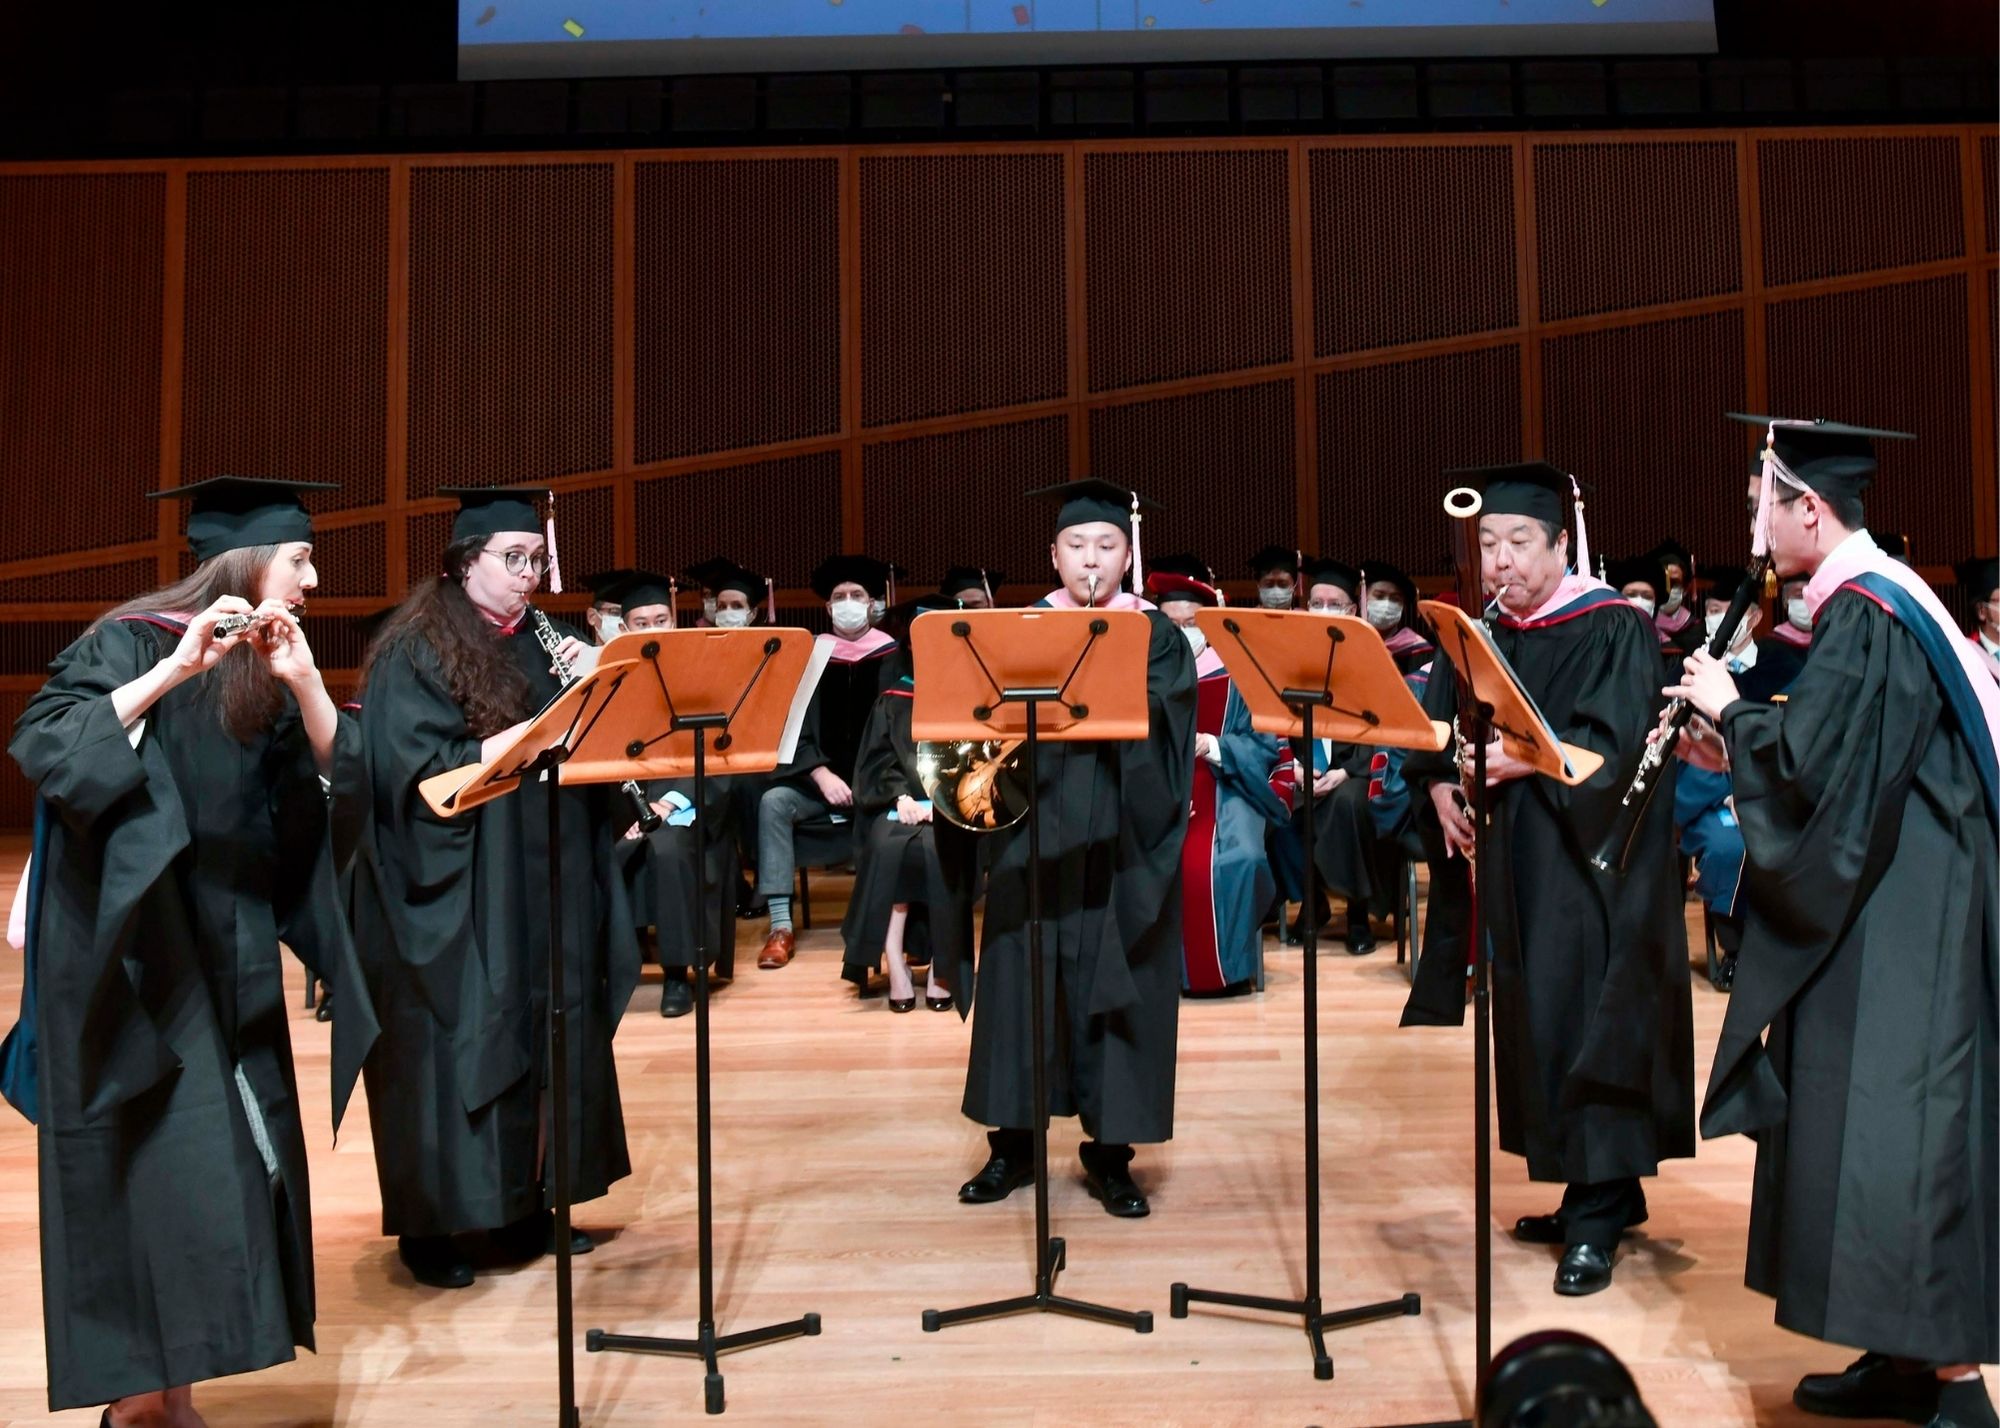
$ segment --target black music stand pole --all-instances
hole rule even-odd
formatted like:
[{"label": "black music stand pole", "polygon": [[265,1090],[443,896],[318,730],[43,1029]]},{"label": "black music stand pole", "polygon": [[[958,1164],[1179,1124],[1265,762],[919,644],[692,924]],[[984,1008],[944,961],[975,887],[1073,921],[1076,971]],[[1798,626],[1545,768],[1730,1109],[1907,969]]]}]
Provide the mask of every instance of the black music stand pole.
[{"label": "black music stand pole", "polygon": [[580,1420],[575,1393],[573,1307],[570,1140],[566,1011],[566,961],[562,950],[563,904],[560,767],[570,752],[563,741],[546,748],[522,773],[539,774],[547,793],[547,832],[549,852],[548,1053],[550,1058],[551,1138],[549,1157],[554,1167],[552,1190],[556,1270],[559,1403],[559,1428],[579,1428]]},{"label": "black music stand pole", "polygon": [[[1334,1366],[1325,1344],[1326,1331],[1391,1317],[1420,1314],[1420,1295],[1408,1292],[1393,1300],[1332,1311],[1323,1308],[1321,1289],[1318,1011],[1315,919],[1309,915],[1303,921],[1304,1057],[1306,1224],[1306,1283],[1303,1297],[1290,1299],[1193,1288],[1181,1281],[1171,1285],[1171,1316],[1186,1319],[1190,1303],[1199,1302],[1301,1316],[1310,1343],[1316,1380],[1333,1379]],[[1313,908],[1319,890],[1312,763],[1316,747],[1314,709],[1332,703],[1331,690],[1285,689],[1284,700],[1303,721],[1306,753],[1303,801],[1302,837],[1306,866],[1306,907]]]},{"label": "black music stand pole", "polygon": [[587,1352],[635,1352],[692,1357],[704,1362],[704,1409],[710,1416],[725,1411],[725,1384],[718,1366],[718,1354],[800,1336],[817,1336],[822,1329],[818,1313],[807,1313],[797,1320],[717,1335],[714,1303],[710,1037],[707,914],[709,879],[706,852],[709,835],[706,814],[706,755],[709,730],[718,730],[718,748],[728,747],[728,713],[685,715],[672,713],[668,733],[693,731],[697,874],[694,893],[695,941],[695,1044],[698,1200],[698,1267],[699,1295],[697,1333],[694,1338],[673,1338],[588,1330],[585,1342]]},{"label": "black music stand pole", "polygon": [[1041,890],[1037,713],[1040,703],[1060,701],[1060,690],[1004,690],[996,703],[1025,703],[1027,712],[1024,746],[1028,794],[1028,894],[1031,1025],[1036,1255],[1035,1287],[1030,1294],[946,1310],[926,1309],[922,1315],[922,1330],[933,1333],[949,1325],[1025,1312],[1050,1312],[1125,1326],[1149,1334],[1153,1327],[1151,1311],[1126,1311],[1055,1294],[1055,1278],[1066,1265],[1065,1240],[1051,1236],[1048,1196],[1047,1138],[1049,1119],[1045,1061],[1044,962]]}]

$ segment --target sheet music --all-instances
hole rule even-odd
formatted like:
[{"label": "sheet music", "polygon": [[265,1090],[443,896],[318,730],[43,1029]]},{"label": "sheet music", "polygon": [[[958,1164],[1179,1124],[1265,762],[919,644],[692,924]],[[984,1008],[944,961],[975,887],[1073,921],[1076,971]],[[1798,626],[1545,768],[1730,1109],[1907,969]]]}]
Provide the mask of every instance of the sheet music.
[{"label": "sheet music", "polygon": [[831,655],[833,643],[825,639],[815,639],[805,672],[802,676],[786,721],[778,753],[778,762],[781,767],[792,762],[811,700]]}]

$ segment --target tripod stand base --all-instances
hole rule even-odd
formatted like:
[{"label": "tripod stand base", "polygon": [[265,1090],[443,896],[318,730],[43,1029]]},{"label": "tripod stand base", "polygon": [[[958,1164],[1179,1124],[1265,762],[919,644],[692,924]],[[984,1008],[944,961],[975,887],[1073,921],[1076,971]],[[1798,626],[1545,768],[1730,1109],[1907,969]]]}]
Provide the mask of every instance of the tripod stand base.
[{"label": "tripod stand base", "polygon": [[810,1312],[798,1320],[717,1336],[711,1324],[702,1324],[697,1338],[685,1339],[611,1333],[596,1328],[586,1332],[585,1343],[586,1352],[632,1352],[691,1357],[702,1360],[706,1369],[704,1380],[705,1411],[712,1415],[725,1411],[724,1380],[716,1365],[719,1354],[799,1336],[816,1337],[821,1331],[820,1315]]},{"label": "tripod stand base", "polygon": [[1299,1316],[1309,1337],[1316,1380],[1328,1381],[1334,1377],[1334,1366],[1325,1344],[1326,1331],[1391,1317],[1420,1315],[1421,1296],[1407,1292],[1398,1299],[1343,1310],[1323,1311],[1318,1299],[1284,1299],[1193,1288],[1178,1282],[1171,1286],[1170,1314],[1174,1319],[1188,1318],[1188,1305],[1198,1302]]},{"label": "tripod stand base", "polygon": [[928,1309],[922,1312],[923,1332],[935,1332],[949,1325],[1028,1312],[1049,1312],[1123,1326],[1143,1334],[1153,1332],[1153,1317],[1151,1311],[1127,1311],[1061,1296],[1053,1292],[1055,1278],[1066,1265],[1066,1247],[1064,1239],[1052,1236],[1047,1243],[1047,1254],[1034,1292],[1005,1299],[944,1310]]}]

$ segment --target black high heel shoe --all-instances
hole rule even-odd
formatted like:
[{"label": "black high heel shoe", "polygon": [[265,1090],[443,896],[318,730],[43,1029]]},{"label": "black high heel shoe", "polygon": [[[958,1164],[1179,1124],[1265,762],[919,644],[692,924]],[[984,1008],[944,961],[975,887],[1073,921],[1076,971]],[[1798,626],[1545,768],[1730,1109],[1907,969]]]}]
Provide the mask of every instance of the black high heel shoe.
[{"label": "black high heel shoe", "polygon": [[899,1014],[913,1011],[916,1001],[914,994],[908,998],[898,999],[892,997],[888,998],[888,1005],[891,1011]]},{"label": "black high heel shoe", "polygon": [[934,1012],[942,1012],[950,1010],[954,1004],[954,996],[950,993],[934,997],[927,993],[924,998],[927,1008]]}]

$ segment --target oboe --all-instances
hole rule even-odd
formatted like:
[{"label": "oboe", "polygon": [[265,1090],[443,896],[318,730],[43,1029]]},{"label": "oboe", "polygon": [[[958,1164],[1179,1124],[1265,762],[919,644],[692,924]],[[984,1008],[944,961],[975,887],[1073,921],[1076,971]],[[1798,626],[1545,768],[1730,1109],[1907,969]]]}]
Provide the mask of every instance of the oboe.
[{"label": "oboe", "polygon": [[[576,676],[571,665],[560,653],[561,637],[540,609],[530,607],[536,638],[551,658],[551,669],[565,690],[576,681]],[[663,824],[663,817],[653,808],[637,781],[625,780],[618,787],[630,802],[637,825],[642,833],[650,834]]]},{"label": "oboe", "polygon": [[[1632,843],[1659,783],[1658,776],[1673,755],[1679,733],[1697,711],[1685,698],[1676,698],[1667,708],[1662,732],[1642,748],[1633,775],[1599,849],[1588,860],[1598,871],[1624,871]],[[1762,589],[1772,562],[1769,554],[1754,555],[1724,617],[1706,649],[1715,659],[1723,659],[1750,607]]]}]

